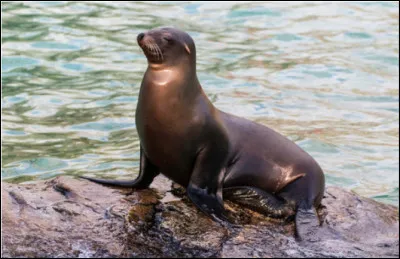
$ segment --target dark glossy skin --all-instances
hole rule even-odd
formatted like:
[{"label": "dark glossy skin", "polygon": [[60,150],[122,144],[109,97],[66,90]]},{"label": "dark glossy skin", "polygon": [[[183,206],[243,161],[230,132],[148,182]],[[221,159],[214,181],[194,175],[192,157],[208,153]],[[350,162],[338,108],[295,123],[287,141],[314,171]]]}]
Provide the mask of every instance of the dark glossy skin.
[{"label": "dark glossy skin", "polygon": [[234,201],[257,209],[273,216],[284,216],[292,211],[296,214],[296,221],[299,237],[314,232],[319,223],[314,208],[318,206],[322,198],[325,184],[323,172],[315,160],[293,142],[266,126],[223,112],[214,107],[203,91],[196,74],[196,51],[194,41],[187,33],[173,28],[153,29],[138,36],[138,44],[143,50],[148,60],[148,66],[142,82],[136,113],[136,123],[141,145],[141,162],[139,178],[133,181],[118,181],[94,180],[100,183],[128,186],[135,188],[145,188],[149,186],[154,177],[161,172],[173,181],[187,188],[188,195],[197,207],[207,214],[224,220],[223,195]]}]

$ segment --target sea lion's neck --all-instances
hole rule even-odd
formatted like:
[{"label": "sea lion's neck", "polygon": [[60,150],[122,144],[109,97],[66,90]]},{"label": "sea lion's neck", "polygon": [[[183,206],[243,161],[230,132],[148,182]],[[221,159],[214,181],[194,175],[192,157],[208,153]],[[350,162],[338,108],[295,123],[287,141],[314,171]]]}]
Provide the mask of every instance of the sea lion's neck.
[{"label": "sea lion's neck", "polygon": [[144,80],[146,87],[142,90],[156,93],[159,99],[160,94],[170,98],[174,96],[185,96],[186,100],[193,98],[197,95],[203,93],[195,70],[189,67],[182,66],[178,66],[164,67],[157,64],[149,64],[149,65],[145,74]]}]

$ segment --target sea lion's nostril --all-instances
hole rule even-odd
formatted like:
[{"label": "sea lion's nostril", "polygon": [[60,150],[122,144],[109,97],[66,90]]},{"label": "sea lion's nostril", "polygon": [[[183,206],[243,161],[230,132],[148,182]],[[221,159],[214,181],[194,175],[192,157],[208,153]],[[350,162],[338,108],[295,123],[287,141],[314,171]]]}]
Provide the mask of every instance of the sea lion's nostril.
[{"label": "sea lion's nostril", "polygon": [[140,33],[140,35],[139,33],[137,37],[138,41],[140,41],[144,38],[145,34],[144,33]]}]

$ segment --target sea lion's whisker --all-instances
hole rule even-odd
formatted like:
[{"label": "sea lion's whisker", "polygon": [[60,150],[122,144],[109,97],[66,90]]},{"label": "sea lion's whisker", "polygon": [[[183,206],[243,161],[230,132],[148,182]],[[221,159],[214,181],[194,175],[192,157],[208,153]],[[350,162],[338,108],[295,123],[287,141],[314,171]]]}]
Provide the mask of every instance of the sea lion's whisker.
[{"label": "sea lion's whisker", "polygon": [[153,50],[152,44],[148,44],[150,45],[147,45],[147,48],[149,52],[152,52]]},{"label": "sea lion's whisker", "polygon": [[153,47],[157,55],[157,59],[160,60],[161,59],[161,55],[160,50],[157,44],[156,45],[154,42]]},{"label": "sea lion's whisker", "polygon": [[156,58],[159,59],[159,54],[156,48],[156,45],[154,43],[150,43],[150,44],[146,46],[149,48],[147,48],[152,55],[156,55]]},{"label": "sea lion's whisker", "polygon": [[163,60],[163,55],[161,50],[159,46],[157,44],[156,46],[158,51],[159,51],[161,59],[162,62]]},{"label": "sea lion's whisker", "polygon": [[156,54],[157,60],[159,60],[159,53],[157,49],[157,45],[153,43],[152,46],[153,50]]},{"label": "sea lion's whisker", "polygon": [[147,42],[144,46],[147,51],[150,51],[150,46]]}]

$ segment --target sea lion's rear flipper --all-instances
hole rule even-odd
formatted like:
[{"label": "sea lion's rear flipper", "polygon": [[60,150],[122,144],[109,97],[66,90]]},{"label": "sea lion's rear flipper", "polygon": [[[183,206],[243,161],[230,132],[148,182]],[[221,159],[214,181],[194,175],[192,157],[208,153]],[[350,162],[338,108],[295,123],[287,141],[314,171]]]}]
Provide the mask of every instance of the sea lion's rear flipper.
[{"label": "sea lion's rear flipper", "polygon": [[234,187],[224,188],[223,191],[224,199],[227,199],[235,203],[240,204],[256,211],[265,215],[275,218],[283,218],[288,217],[295,214],[294,207],[289,204],[284,200],[272,194],[266,192],[260,189],[255,187],[250,187],[245,186],[241,187]]},{"label": "sea lion's rear flipper", "polygon": [[83,176],[78,177],[94,182],[106,185],[116,186],[127,187],[138,189],[144,189],[148,187],[152,182],[155,177],[160,173],[158,168],[150,162],[146,156],[140,147],[140,163],[139,176],[134,180],[127,181],[117,180],[108,180],[92,178]]},{"label": "sea lion's rear flipper", "polygon": [[296,234],[297,238],[301,241],[316,242],[320,240],[319,235],[321,232],[320,221],[315,209],[313,208],[308,209],[304,209],[299,207],[296,213],[295,219],[296,229]]}]

